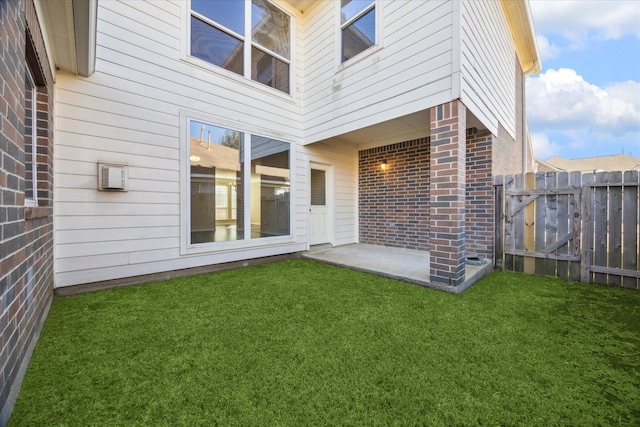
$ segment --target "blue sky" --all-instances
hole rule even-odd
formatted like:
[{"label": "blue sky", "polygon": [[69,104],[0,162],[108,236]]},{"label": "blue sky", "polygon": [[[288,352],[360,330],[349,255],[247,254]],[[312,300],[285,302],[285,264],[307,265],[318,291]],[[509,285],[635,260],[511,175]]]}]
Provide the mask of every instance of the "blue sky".
[{"label": "blue sky", "polygon": [[536,157],[544,159],[554,156],[577,158],[624,153],[640,158],[640,0],[529,0],[543,66],[542,72],[527,79],[527,114]]}]

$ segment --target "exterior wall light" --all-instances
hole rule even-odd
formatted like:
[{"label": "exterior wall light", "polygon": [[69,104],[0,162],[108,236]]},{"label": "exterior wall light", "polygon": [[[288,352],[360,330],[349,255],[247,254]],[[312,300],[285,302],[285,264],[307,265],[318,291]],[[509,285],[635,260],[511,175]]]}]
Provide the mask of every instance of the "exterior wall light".
[{"label": "exterior wall light", "polygon": [[388,166],[387,161],[385,160],[383,160],[380,166],[380,169],[383,171],[387,170]]}]

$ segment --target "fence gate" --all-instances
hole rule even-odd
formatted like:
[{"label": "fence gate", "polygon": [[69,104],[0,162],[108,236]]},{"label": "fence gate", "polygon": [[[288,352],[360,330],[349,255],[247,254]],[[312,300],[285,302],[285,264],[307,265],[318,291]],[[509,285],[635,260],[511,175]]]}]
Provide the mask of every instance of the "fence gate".
[{"label": "fence gate", "polygon": [[529,174],[506,177],[504,184],[504,217],[505,223],[504,258],[505,268],[530,274],[554,276],[571,280],[580,280],[581,191],[580,184],[580,173],[572,174]]},{"label": "fence gate", "polygon": [[640,289],[640,185],[637,171],[589,174],[552,172],[496,177],[496,267],[508,270],[586,282],[599,283],[636,289]]}]

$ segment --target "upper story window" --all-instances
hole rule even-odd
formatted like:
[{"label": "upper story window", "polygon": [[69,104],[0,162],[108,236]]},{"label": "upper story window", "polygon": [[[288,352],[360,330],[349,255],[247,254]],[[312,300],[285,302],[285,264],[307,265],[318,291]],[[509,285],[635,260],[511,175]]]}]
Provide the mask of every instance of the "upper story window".
[{"label": "upper story window", "polygon": [[341,62],[344,62],[367,49],[376,44],[376,19],[375,0],[341,0]]},{"label": "upper story window", "polygon": [[265,0],[191,0],[191,27],[190,54],[201,59],[279,90],[286,93],[290,93],[290,16]]}]

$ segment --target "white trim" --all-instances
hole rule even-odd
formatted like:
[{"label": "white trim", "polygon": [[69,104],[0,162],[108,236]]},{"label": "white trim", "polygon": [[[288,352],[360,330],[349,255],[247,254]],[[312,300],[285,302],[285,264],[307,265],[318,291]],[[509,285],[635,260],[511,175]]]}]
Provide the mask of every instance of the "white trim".
[{"label": "white trim", "polygon": [[[382,42],[383,41],[382,32],[383,25],[382,12],[384,4],[382,0],[373,0],[371,5],[369,5],[352,18],[343,24],[341,21],[341,2],[336,0],[333,4],[337,5],[337,10],[334,14],[337,28],[336,32],[335,55],[337,67],[336,71],[340,71],[346,68],[352,64],[356,63],[377,52],[383,47]],[[354,22],[372,9],[375,9],[375,39],[373,45],[345,61],[342,61],[342,30]]]},{"label": "white trim", "polygon": [[189,141],[189,123],[190,119],[196,118],[196,114],[182,110],[179,112],[179,123],[180,133],[179,142],[180,154],[179,158],[180,164],[179,169],[180,183],[179,181],[180,217],[180,233],[179,237],[180,243],[180,255],[182,256],[190,254],[187,249],[188,243],[188,238],[190,227],[190,213],[189,209],[190,199],[190,193],[187,189],[190,181],[189,174],[190,176],[189,163],[189,148],[186,142]]},{"label": "white trim", "polygon": [[[245,36],[238,33],[217,22],[202,14],[196,11],[190,9],[189,12],[191,16],[194,16],[207,24],[244,42],[245,42]],[[247,15],[245,12],[245,31],[246,33],[247,18],[246,20]],[[250,26],[250,20],[249,23]],[[190,42],[189,45],[190,48]]]},{"label": "white trim", "polygon": [[[251,70],[251,49],[252,45],[251,24],[251,20],[252,10],[251,0],[245,0],[245,22],[244,31],[246,35],[244,40],[243,51],[243,62],[244,66],[243,71],[243,77],[248,80],[252,81]],[[249,8],[247,12],[247,2]]]},{"label": "white trim", "polygon": [[[34,207],[38,205],[38,189],[37,166],[37,115],[38,111],[37,104],[37,95],[38,87],[35,82],[31,68],[27,65],[25,68],[25,76],[32,87],[31,92],[31,150],[29,161],[25,150],[25,176],[26,174],[26,165],[28,161],[31,165],[31,180],[32,186],[31,190],[34,197],[28,199],[26,196],[27,187],[26,176],[25,177],[25,206]],[[26,107],[25,109],[25,122],[26,120]]]},{"label": "white trim", "polygon": [[[271,95],[275,94],[289,100],[294,101],[294,92],[296,87],[294,67],[296,32],[295,34],[296,19],[294,15],[280,5],[273,1],[267,0],[266,1],[287,15],[290,19],[289,32],[289,54],[290,58],[286,58],[258,44],[253,42],[251,34],[252,30],[251,26],[252,0],[245,0],[245,10],[244,35],[239,34],[232,30],[191,9],[191,0],[181,2],[181,29],[180,60],[215,73],[252,88],[261,90]],[[191,20],[192,16],[221,31],[243,42],[243,74],[241,75],[191,55]],[[289,65],[289,91],[285,92],[252,79],[252,71],[251,52],[253,47]]]},{"label": "white trim", "polygon": [[[251,145],[250,136],[247,138],[245,133],[243,137],[244,142],[243,153],[244,168],[243,175],[243,182],[245,183],[244,190],[243,216],[244,220],[245,239],[249,241],[252,232],[251,203],[251,198],[252,194],[251,187],[251,154],[250,149],[247,149],[247,145]],[[247,239],[247,232],[249,239]]]},{"label": "white trim", "polygon": [[55,46],[52,42],[51,32],[50,30],[48,21],[45,17],[45,12],[43,2],[45,0],[35,0],[34,4],[36,11],[36,15],[42,32],[44,36],[42,37],[50,67],[49,68],[55,83],[57,70],[55,64]]},{"label": "white trim", "polygon": [[357,20],[368,12],[376,6],[376,0],[372,0],[370,4],[364,8],[358,13],[344,23],[341,22],[341,26],[340,29],[342,30]]},{"label": "white trim", "polygon": [[454,1],[450,3],[452,8],[452,64],[451,62],[452,69],[452,99],[457,99],[461,98],[461,81],[462,77],[461,70],[461,66],[462,44],[461,39],[462,9],[459,1]]},{"label": "white trim", "polygon": [[[197,112],[181,109],[179,117],[180,127],[180,256],[235,252],[254,248],[275,247],[296,243],[294,230],[296,221],[294,197],[296,185],[295,178],[296,152],[294,142],[277,137],[271,136],[271,132],[262,129],[256,132],[258,128],[254,126],[252,130],[246,130],[251,127],[239,122],[228,120]],[[243,136],[243,148],[245,165],[243,179],[246,185],[244,189],[244,222],[245,236],[242,240],[190,244],[190,175],[189,144],[189,137],[190,121],[197,121],[240,132]],[[290,205],[289,234],[282,236],[251,238],[251,174],[251,136],[258,136],[275,139],[289,144],[289,164],[290,176],[289,183]]]},{"label": "white trim", "polygon": [[[326,191],[325,193],[328,216],[327,226],[328,234],[328,243],[335,245],[335,209],[336,204],[335,199],[335,167],[329,164],[319,163],[310,160],[308,164],[309,182],[307,193],[307,206],[309,207],[307,215],[307,224],[310,224],[311,208],[311,179],[311,169],[321,170],[325,171],[325,179]],[[310,228],[308,225],[307,230],[307,250],[311,247],[310,239]]]},{"label": "white trim", "polygon": [[76,63],[75,66],[76,72],[80,75],[87,77],[91,76],[95,72],[96,54],[97,28],[97,0],[87,0],[82,2],[78,1],[72,1],[74,34],[75,58]]}]

